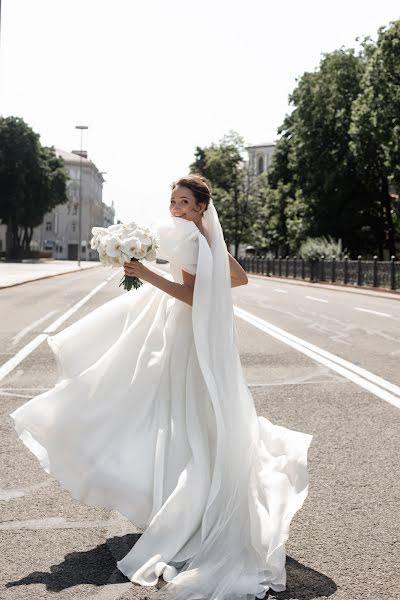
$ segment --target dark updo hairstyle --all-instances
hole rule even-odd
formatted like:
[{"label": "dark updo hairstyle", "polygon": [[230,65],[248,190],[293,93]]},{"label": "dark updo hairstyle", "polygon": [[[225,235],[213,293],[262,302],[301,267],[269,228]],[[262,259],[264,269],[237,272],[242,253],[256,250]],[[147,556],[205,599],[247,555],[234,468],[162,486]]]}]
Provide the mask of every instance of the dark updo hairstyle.
[{"label": "dark updo hairstyle", "polygon": [[190,189],[195,197],[196,203],[199,207],[199,203],[205,203],[206,206],[202,214],[206,211],[210,202],[212,190],[211,189],[211,184],[208,179],[203,176],[199,174],[190,174],[190,175],[183,177],[178,180],[173,182],[171,186],[172,191],[177,186],[185,187]]}]

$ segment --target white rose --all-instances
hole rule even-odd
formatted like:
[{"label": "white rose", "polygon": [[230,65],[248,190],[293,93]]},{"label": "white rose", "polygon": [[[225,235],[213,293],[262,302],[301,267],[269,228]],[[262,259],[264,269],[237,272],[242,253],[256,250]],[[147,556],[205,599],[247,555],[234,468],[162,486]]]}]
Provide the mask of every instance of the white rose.
[{"label": "white rose", "polygon": [[106,228],[100,227],[93,227],[92,230],[92,235],[96,236],[101,235],[99,236],[106,235],[107,235],[108,232]]},{"label": "white rose", "polygon": [[90,244],[92,250],[97,250],[99,242],[99,238],[96,236],[92,237]]},{"label": "white rose", "polygon": [[135,251],[134,256],[135,258],[140,259],[145,258],[147,251],[147,247],[142,245],[140,249]]},{"label": "white rose", "polygon": [[153,261],[156,259],[157,255],[156,251],[154,248],[145,256],[146,260]]},{"label": "white rose", "polygon": [[108,256],[113,257],[119,257],[119,256],[121,252],[122,241],[121,240],[118,236],[114,235],[115,236],[107,236],[104,241],[106,248],[106,252]]},{"label": "white rose", "polygon": [[131,259],[134,255],[136,251],[141,249],[141,245],[139,241],[136,237],[132,236],[127,238],[123,241],[121,248],[121,252],[130,257]]}]

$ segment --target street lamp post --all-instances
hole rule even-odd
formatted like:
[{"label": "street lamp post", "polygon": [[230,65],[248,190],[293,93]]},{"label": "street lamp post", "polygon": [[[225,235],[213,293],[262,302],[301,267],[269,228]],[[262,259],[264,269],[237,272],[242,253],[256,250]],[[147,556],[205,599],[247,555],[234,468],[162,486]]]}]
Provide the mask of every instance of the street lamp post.
[{"label": "street lamp post", "polygon": [[81,256],[82,240],[82,178],[82,169],[83,135],[83,130],[87,130],[88,126],[81,125],[77,125],[75,128],[80,130],[81,134],[80,147],[80,152],[79,175],[79,194],[78,231],[78,250],[77,254],[78,266],[80,267]]}]

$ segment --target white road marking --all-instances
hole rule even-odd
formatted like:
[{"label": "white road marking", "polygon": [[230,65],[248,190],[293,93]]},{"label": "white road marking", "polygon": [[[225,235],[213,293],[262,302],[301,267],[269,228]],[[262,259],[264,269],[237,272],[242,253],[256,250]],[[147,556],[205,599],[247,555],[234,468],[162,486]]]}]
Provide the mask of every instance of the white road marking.
[{"label": "white road marking", "polygon": [[400,409],[400,387],[387,381],[363,368],[356,365],[345,360],[279,328],[258,317],[234,305],[234,311],[237,316],[262,331],[283,342],[336,372],[356,384],[396,407]]},{"label": "white road marking", "polygon": [[0,391],[0,396],[10,397],[25,398],[30,399],[33,397],[31,393],[31,395],[27,395],[18,393],[6,392]]},{"label": "white road marking", "polygon": [[17,334],[14,337],[12,341],[12,345],[16,345],[25,335],[45,321],[51,317],[49,316],[51,316],[57,312],[57,310],[53,310],[48,313],[39,319],[35,321],[23,329]]},{"label": "white road marking", "polygon": [[0,367],[0,381],[6,377],[11,372],[28,356],[48,337],[48,334],[54,332],[59,327],[71,316],[88,301],[113,278],[120,273],[120,268],[119,270],[111,275],[62,315],[47,327],[44,333],[38,335],[18,352],[10,359]]},{"label": "white road marking", "polygon": [[[112,520],[106,521],[102,520],[92,521],[88,520],[76,521],[68,521],[63,517],[48,517],[48,518],[25,520],[27,521],[8,521],[0,523],[0,530],[11,530],[28,529],[32,530],[47,529],[60,529],[103,528],[112,524]],[[117,520],[116,524],[120,524]]]},{"label": "white road marking", "polygon": [[296,386],[300,385],[321,384],[332,383],[337,384],[338,379],[331,378],[333,379],[322,380],[308,381],[304,381],[296,382],[298,381],[288,382],[279,382],[265,383],[247,384],[248,388],[260,387],[281,386],[296,385]]},{"label": "white road marking", "polygon": [[305,296],[305,298],[320,302],[326,303],[330,302],[328,300],[316,297],[310,296],[306,295],[308,296]]},{"label": "white road marking", "polygon": [[286,290],[281,289],[277,288],[273,288],[273,291],[280,293],[288,293],[288,291]]},{"label": "white road marking", "polygon": [[23,488],[18,488],[0,489],[0,501],[6,501],[8,502],[17,498],[23,497],[35,492],[39,489],[42,489],[50,486],[54,482],[50,479],[46,480],[46,481],[36,484],[31,485]]},{"label": "white road marking", "polygon": [[8,387],[0,388],[0,393],[4,391],[11,392],[16,392],[17,390],[22,391],[46,391],[50,389],[51,388],[37,387],[17,387],[13,386],[15,387]]},{"label": "white road marking", "polygon": [[352,307],[356,310],[364,312],[370,313],[381,316],[388,317],[392,317],[392,315],[387,313],[376,311],[359,307]]}]

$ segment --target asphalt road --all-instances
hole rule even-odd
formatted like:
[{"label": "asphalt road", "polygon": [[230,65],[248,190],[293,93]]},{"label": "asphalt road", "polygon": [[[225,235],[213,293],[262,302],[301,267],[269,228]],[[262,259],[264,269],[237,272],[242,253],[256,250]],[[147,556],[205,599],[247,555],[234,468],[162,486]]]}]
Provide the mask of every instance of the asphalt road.
[{"label": "asphalt road", "polygon": [[[399,430],[400,418],[400,301],[251,277],[249,285],[233,289],[242,362],[259,414],[278,424],[315,435],[309,453],[310,489],[306,501],[292,521],[287,548],[287,591],[268,596],[276,599],[400,600]],[[100,267],[89,271],[34,282],[1,291],[0,365],[12,365],[12,370],[0,380],[1,435],[0,510],[0,598],[14,600],[47,598],[72,599],[124,600],[147,597],[152,590],[128,582],[115,567],[115,562],[130,549],[138,535],[134,527],[117,513],[82,505],[72,499],[41,467],[16,436],[9,413],[22,403],[53,385],[57,378],[55,361],[47,344],[42,342],[28,355],[26,349],[46,328],[110,276],[111,271]],[[117,274],[62,324],[62,328],[121,292]],[[26,352],[24,360],[10,362],[20,352]]]}]

